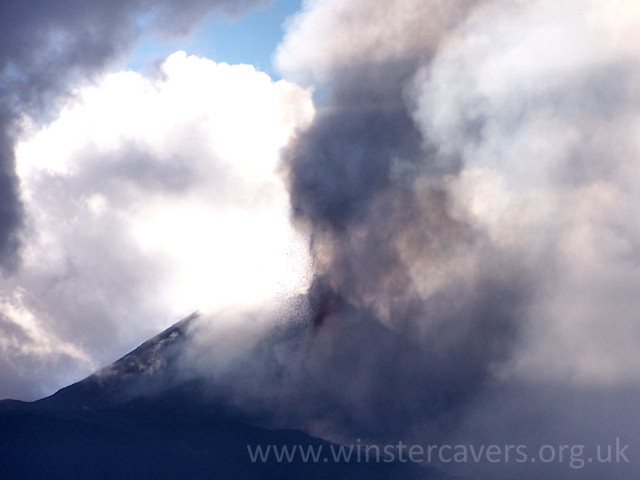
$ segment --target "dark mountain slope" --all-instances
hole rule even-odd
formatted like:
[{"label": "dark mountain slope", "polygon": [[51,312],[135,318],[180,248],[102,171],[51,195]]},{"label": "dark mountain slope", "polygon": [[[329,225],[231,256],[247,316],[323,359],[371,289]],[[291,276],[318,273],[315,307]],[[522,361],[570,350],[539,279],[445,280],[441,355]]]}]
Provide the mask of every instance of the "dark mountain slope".
[{"label": "dark mountain slope", "polygon": [[[244,479],[450,479],[439,472],[408,463],[360,462],[334,462],[332,450],[339,447],[294,430],[268,430],[251,424],[249,420],[201,394],[202,385],[197,381],[183,382],[173,365],[186,338],[186,332],[196,316],[191,316],[161,333],[111,365],[47,398],[32,403],[7,400],[0,403],[0,480],[41,479]],[[247,446],[253,448],[300,448],[307,452],[310,447],[321,452],[317,461],[303,461],[299,451],[290,462],[277,460],[272,452],[266,461],[251,462]]]}]

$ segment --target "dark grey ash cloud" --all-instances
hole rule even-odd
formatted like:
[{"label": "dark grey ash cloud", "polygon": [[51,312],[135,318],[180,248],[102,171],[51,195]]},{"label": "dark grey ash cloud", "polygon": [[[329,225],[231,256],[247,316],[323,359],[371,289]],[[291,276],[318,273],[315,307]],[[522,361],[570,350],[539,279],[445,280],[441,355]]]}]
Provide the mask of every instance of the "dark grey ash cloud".
[{"label": "dark grey ash cloud", "polygon": [[23,207],[21,203],[13,149],[19,129],[20,117],[25,114],[38,120],[44,120],[54,113],[61,100],[68,96],[74,83],[91,77],[131,48],[143,27],[153,29],[162,35],[183,34],[217,8],[233,15],[239,14],[260,1],[190,0],[186,2],[131,0],[121,2],[72,0],[50,2],[37,0],[20,2],[4,0],[0,3],[0,30],[2,34],[0,45],[0,205],[0,265],[7,271],[15,270],[19,263],[20,230],[23,225]]},{"label": "dark grey ash cloud", "polygon": [[[463,21],[470,10],[463,1],[445,15],[450,23],[439,32],[428,32],[414,38],[410,28],[388,35],[381,24],[381,47],[406,46],[374,61],[366,53],[331,71],[330,88],[312,125],[293,142],[284,154],[295,221],[309,229],[317,274],[311,294],[311,310],[319,348],[312,348],[308,381],[318,397],[334,397],[342,409],[340,421],[367,434],[395,434],[417,423],[434,420],[465,404],[492,376],[492,370],[508,357],[524,318],[529,293],[526,279],[520,276],[518,263],[512,263],[476,228],[452,215],[446,176],[456,175],[463,165],[457,156],[444,163],[437,155],[436,147],[414,121],[408,90],[418,69],[436,53],[440,35],[446,35],[446,27]],[[389,23],[403,19],[415,24],[431,23],[436,7],[407,8],[413,2],[394,2]],[[368,50],[369,45],[358,43],[358,29],[346,33],[345,48]],[[365,15],[375,8],[358,2],[347,10]]]},{"label": "dark grey ash cloud", "polygon": [[[361,436],[389,440],[417,428],[427,428],[460,416],[469,403],[491,382],[512,353],[526,318],[532,287],[517,258],[495,245],[486,233],[453,213],[449,181],[464,168],[459,155],[444,160],[413,116],[416,104],[410,92],[416,73],[436,52],[440,39],[434,31],[411,39],[389,36],[382,25],[382,48],[394,42],[407,45],[373,61],[365,53],[330,71],[330,81],[312,124],[283,151],[283,165],[296,224],[309,234],[316,275],[307,296],[275,315],[284,325],[270,334],[246,331],[260,312],[237,318],[243,342],[215,334],[225,320],[212,318],[210,324],[194,333],[195,347],[187,362],[215,380],[213,390],[246,410],[280,424],[305,427],[329,436]],[[405,16],[417,24],[432,21],[430,7],[402,8],[413,2],[395,2],[392,15]],[[347,49],[370,48],[357,37],[360,31],[339,24]],[[444,13],[452,25],[464,20],[469,12],[461,7]],[[364,17],[376,7],[357,2],[348,7]],[[228,349],[226,342],[243,344],[245,348],[232,348],[231,360],[221,353]],[[318,40],[309,50],[328,48]],[[409,31],[395,31],[394,35],[407,35]]]},{"label": "dark grey ash cloud", "polygon": [[[367,2],[309,2],[306,13],[294,21],[276,60],[288,77],[320,85],[316,119],[282,154],[296,224],[310,235],[316,279],[294,314],[282,314],[293,324],[255,341],[215,376],[236,404],[267,417],[280,408],[279,418],[324,434],[379,439],[410,437],[420,443],[446,439],[459,442],[490,443],[605,443],[619,434],[638,445],[637,437],[624,423],[635,424],[639,361],[637,319],[640,232],[634,207],[638,200],[638,93],[639,60],[632,2],[509,2],[417,2],[397,0],[379,8]],[[567,473],[564,464],[527,471],[534,479],[565,472],[576,478],[606,478],[606,468]],[[486,471],[491,478],[514,478],[523,472],[505,464]],[[201,357],[200,366],[206,370],[211,364]]]}]

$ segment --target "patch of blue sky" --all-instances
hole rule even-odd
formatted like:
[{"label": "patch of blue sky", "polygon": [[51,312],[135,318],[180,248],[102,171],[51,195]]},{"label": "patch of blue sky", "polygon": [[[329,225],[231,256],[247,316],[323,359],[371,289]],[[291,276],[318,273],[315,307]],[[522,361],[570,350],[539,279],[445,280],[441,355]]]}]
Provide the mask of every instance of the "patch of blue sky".
[{"label": "patch of blue sky", "polygon": [[188,36],[183,38],[164,38],[152,33],[144,34],[136,47],[129,56],[126,65],[128,70],[143,71],[150,68],[177,50],[185,50],[188,54],[205,57],[218,62],[225,62],[231,64],[251,64],[258,70],[266,73],[275,79],[280,79],[272,64],[272,57],[284,34],[283,25],[287,19],[301,9],[301,0],[272,0],[269,5],[253,10],[238,18],[231,18],[222,14],[214,14]]}]

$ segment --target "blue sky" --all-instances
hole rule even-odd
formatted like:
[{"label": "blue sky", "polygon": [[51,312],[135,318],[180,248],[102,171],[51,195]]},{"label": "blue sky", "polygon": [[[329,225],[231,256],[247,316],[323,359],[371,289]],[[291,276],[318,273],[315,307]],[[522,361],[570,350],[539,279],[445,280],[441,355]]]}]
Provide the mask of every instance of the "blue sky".
[{"label": "blue sky", "polygon": [[129,58],[126,65],[127,69],[138,71],[144,70],[157,61],[162,60],[177,50],[184,50],[189,54],[205,57],[218,62],[226,62],[230,64],[252,64],[258,70],[268,73],[273,79],[279,79],[279,74],[272,67],[271,57],[283,37],[283,25],[289,17],[301,9],[301,0],[273,0],[267,7],[252,10],[236,20],[220,13],[215,13],[186,38],[164,39],[153,33],[147,31],[143,36]]}]

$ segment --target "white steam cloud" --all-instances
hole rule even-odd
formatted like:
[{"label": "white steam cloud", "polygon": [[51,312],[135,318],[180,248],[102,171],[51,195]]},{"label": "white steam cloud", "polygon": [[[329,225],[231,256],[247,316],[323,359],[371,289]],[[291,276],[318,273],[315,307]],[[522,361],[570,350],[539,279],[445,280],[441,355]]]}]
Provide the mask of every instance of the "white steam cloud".
[{"label": "white steam cloud", "polygon": [[593,2],[529,2],[510,11],[494,3],[476,11],[440,49],[434,60],[416,76],[418,107],[415,116],[426,138],[437,146],[439,161],[457,157],[464,166],[450,184],[456,215],[487,232],[500,248],[517,252],[539,283],[529,318],[535,337],[520,355],[518,368],[528,375],[570,378],[582,382],[615,382],[619,380],[638,380],[640,353],[637,348],[639,334],[634,313],[640,277],[637,261],[640,227],[633,212],[640,190],[639,162],[640,106],[640,51],[629,49],[638,33],[629,27],[640,19],[640,9],[632,7],[632,2]]},{"label": "white steam cloud", "polygon": [[[17,146],[17,165],[26,213],[23,260],[19,271],[1,282],[2,296],[12,309],[4,309],[3,330],[19,332],[4,339],[2,348],[15,363],[3,367],[3,376],[32,385],[39,376],[45,388],[55,388],[109,361],[167,325],[197,309],[207,312],[241,305],[256,305],[288,292],[304,290],[309,272],[305,239],[289,226],[288,197],[277,171],[278,151],[297,130],[309,122],[314,112],[309,92],[284,81],[275,82],[251,67],[219,64],[179,52],[169,57],[153,78],[128,71],[109,75],[95,86],[80,88],[55,122],[41,130],[37,128]],[[41,395],[47,391],[23,391],[8,386],[0,395]],[[35,365],[28,373],[14,366],[23,362]],[[51,370],[52,357],[65,365]],[[69,373],[69,362],[78,365]]]}]

